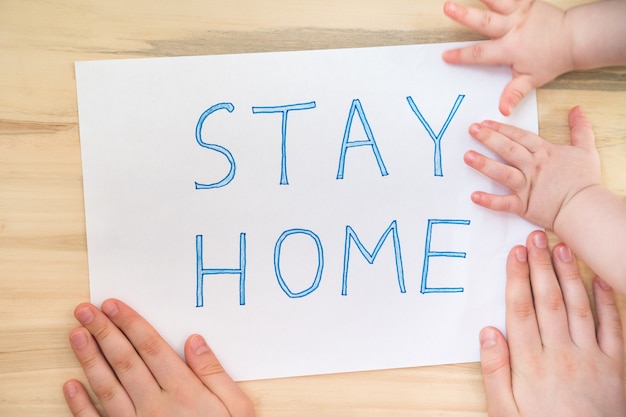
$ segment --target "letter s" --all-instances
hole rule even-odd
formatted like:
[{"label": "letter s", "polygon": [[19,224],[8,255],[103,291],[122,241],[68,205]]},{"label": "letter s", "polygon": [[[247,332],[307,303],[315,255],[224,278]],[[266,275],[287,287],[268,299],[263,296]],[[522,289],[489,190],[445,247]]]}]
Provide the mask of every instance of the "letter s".
[{"label": "letter s", "polygon": [[226,186],[234,179],[236,166],[234,158],[229,150],[220,145],[207,143],[202,140],[202,133],[201,133],[203,125],[208,116],[215,112],[215,111],[225,109],[230,113],[234,111],[234,105],[229,102],[225,103],[219,103],[210,107],[210,108],[203,112],[200,117],[196,126],[196,139],[199,145],[203,147],[220,153],[226,157],[230,165],[229,171],[223,179],[217,182],[207,184],[195,182],[195,189],[207,189],[218,188]]}]

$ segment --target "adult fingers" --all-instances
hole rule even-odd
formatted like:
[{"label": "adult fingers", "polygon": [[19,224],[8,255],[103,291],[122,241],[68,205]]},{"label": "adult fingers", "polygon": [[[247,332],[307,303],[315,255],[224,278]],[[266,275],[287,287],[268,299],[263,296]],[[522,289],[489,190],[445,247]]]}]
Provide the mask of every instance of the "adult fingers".
[{"label": "adult fingers", "polygon": [[566,311],[562,293],[552,263],[546,235],[543,231],[535,231],[529,236],[527,243],[531,282],[536,314],[543,345],[548,347],[561,346],[571,343],[571,337],[569,331]]},{"label": "adult fingers", "polygon": [[443,11],[446,15],[460,24],[491,38],[498,38],[504,35],[509,30],[510,26],[508,19],[496,12],[489,10],[483,10],[464,6],[448,0],[444,5]]},{"label": "adult fingers", "polygon": [[619,361],[623,360],[624,353],[624,349],[622,333],[623,331],[619,313],[615,301],[615,297],[613,291],[609,285],[599,277],[595,277],[593,285],[598,321],[597,337],[599,346],[602,351],[614,359]]},{"label": "adult fingers", "polygon": [[522,246],[516,246],[510,252],[507,259],[506,306],[506,326],[509,349],[512,357],[523,358],[529,356],[535,356],[542,351],[542,347],[531,288],[527,249]]},{"label": "adult fingers", "polygon": [[219,361],[202,336],[198,335],[192,335],[188,339],[185,345],[185,357],[189,366],[198,377],[211,392],[216,395],[228,410],[231,416],[236,417],[250,417],[254,416],[254,408],[252,402],[233,380],[224,369]]},{"label": "adult fingers", "polygon": [[480,348],[481,366],[487,402],[487,408],[489,416],[505,416],[512,415],[516,407],[512,390],[512,381],[509,352],[506,340],[500,331],[492,327],[485,327],[480,334]]},{"label": "adult fingers", "polygon": [[121,330],[132,345],[132,349],[138,353],[134,355],[143,364],[146,371],[154,377],[159,386],[168,391],[178,388],[182,382],[192,380],[193,374],[181,358],[148,322],[132,308],[121,301],[116,299],[108,299],[103,302],[101,309],[113,323]]},{"label": "adult fingers", "polygon": [[530,93],[536,86],[536,84],[530,75],[521,74],[519,75],[515,75],[510,82],[506,85],[500,98],[499,109],[502,114],[506,116],[509,116],[522,99]]},{"label": "adult fingers", "polygon": [[[133,403],[125,390],[122,386],[100,350],[96,342],[87,329],[80,327],[73,330],[70,334],[70,343],[74,352],[84,371],[90,386],[105,410],[110,415],[129,415],[134,409]],[[80,412],[82,416],[90,416],[90,409],[87,405],[88,398],[85,397],[86,393],[82,392],[74,382],[65,388],[67,402],[73,413]],[[71,392],[70,388],[76,388],[75,396],[67,397]]]},{"label": "adult fingers", "polygon": [[[134,403],[139,404],[148,404],[160,392],[160,388],[149,370],[135,348],[121,330],[101,311],[91,304],[85,303],[78,306],[75,311],[75,316],[79,321],[94,337],[103,355],[124,388]],[[105,391],[102,401],[106,403],[108,395]],[[103,308],[107,311],[107,305],[103,302]],[[115,414],[107,411],[108,414]]]},{"label": "adult fingers", "polygon": [[597,346],[594,321],[589,299],[586,289],[582,281],[576,261],[570,249],[565,244],[561,243],[554,247],[553,252],[553,259],[558,279],[565,303],[570,333],[573,342],[579,347],[589,349],[593,348]]},{"label": "adult fingers", "polygon": [[87,392],[82,384],[76,380],[68,380],[63,387],[63,391],[66,402],[71,412],[74,417],[100,417],[100,415],[91,401]]}]

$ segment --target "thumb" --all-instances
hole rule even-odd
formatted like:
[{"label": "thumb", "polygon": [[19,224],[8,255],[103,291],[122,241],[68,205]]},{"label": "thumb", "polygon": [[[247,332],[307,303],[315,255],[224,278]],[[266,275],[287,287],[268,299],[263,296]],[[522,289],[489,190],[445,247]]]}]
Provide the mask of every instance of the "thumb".
[{"label": "thumb", "polygon": [[514,415],[517,409],[513,395],[512,388],[512,380],[508,344],[500,331],[493,327],[486,327],[480,333],[480,345],[481,367],[483,375],[483,382],[486,394],[488,415],[494,417]]},{"label": "thumb", "polygon": [[532,79],[529,75],[516,75],[506,86],[500,98],[499,109],[502,114],[508,117],[517,104],[530,92],[536,87]]},{"label": "thumb", "polygon": [[568,119],[570,128],[570,133],[572,145],[584,148],[591,148],[595,149],[595,136],[591,124],[585,115],[581,107],[577,106],[570,111]]}]

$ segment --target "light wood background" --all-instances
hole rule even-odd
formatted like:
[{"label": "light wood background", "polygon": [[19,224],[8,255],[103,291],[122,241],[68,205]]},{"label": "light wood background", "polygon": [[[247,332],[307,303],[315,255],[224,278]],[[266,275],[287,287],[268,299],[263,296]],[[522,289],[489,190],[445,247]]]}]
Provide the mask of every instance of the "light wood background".
[{"label": "light wood background", "polygon": [[[74,65],[76,60],[87,60],[375,46],[473,40],[481,37],[449,21],[442,13],[443,0],[240,0],[228,1],[206,0],[0,0],[0,417],[69,416],[60,387],[68,377],[84,378],[67,342],[68,331],[76,325],[71,312],[76,304],[88,300],[88,275]],[[248,382],[241,385],[257,405],[258,416],[381,416],[486,416],[484,396],[478,363]],[[580,103],[595,126],[607,187],[626,198],[626,68],[613,68],[564,75],[538,91],[540,133],[554,142],[568,143],[567,110]],[[554,0],[563,9],[582,2],[574,0]],[[626,311],[624,298],[620,298],[622,312]]]}]

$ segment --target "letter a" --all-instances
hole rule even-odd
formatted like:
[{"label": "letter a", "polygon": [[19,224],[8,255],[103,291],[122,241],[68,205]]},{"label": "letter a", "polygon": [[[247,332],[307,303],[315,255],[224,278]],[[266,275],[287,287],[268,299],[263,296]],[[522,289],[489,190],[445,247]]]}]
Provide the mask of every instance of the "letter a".
[{"label": "letter a", "polygon": [[[351,106],[343,138],[338,170],[336,179],[344,179],[344,170],[347,148],[362,146],[371,146],[377,162],[380,172],[382,176],[387,176],[388,173],[376,143],[368,121],[364,113],[361,103],[359,99],[354,99]],[[349,139],[354,116],[355,112],[357,112],[366,134],[368,140],[359,140],[350,142]]]}]

